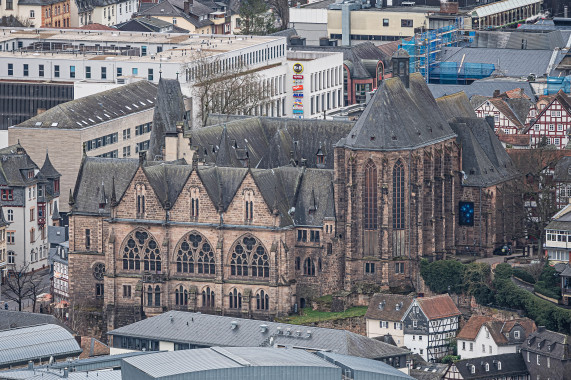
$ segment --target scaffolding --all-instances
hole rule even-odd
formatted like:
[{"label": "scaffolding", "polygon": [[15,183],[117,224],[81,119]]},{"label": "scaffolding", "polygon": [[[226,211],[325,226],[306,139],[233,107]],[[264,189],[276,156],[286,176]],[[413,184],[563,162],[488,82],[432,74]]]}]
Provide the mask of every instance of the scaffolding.
[{"label": "scaffolding", "polygon": [[420,72],[424,77],[428,79],[427,74],[431,72],[431,68],[435,65],[438,55],[444,47],[458,46],[459,36],[459,31],[456,25],[450,25],[433,30],[420,33],[417,33],[410,41],[402,40],[398,47],[406,50],[410,57],[410,61],[409,68],[411,73],[416,72]]},{"label": "scaffolding", "polygon": [[567,94],[571,93],[571,76],[567,76],[565,77],[547,77],[546,87],[544,90],[544,95],[550,95],[555,94],[561,90]]}]

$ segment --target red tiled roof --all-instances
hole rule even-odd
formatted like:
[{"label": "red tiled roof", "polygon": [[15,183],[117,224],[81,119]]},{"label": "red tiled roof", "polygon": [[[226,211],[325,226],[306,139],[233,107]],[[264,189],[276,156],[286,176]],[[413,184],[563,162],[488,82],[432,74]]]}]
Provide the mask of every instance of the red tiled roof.
[{"label": "red tiled roof", "polygon": [[501,94],[500,93],[500,97],[504,96],[511,99],[517,98],[521,98],[530,99],[530,97],[524,92],[523,88],[515,88],[515,89],[507,91]]},{"label": "red tiled roof", "polygon": [[482,325],[487,322],[492,320],[492,318],[488,316],[477,316],[475,315],[470,318],[466,324],[458,334],[456,339],[469,340],[474,340],[480,330]]},{"label": "red tiled roof", "polygon": [[417,302],[429,320],[451,317],[452,316],[456,316],[461,314],[451,298],[448,294],[447,294],[437,296],[424,298],[417,298]]},{"label": "red tiled roof", "polygon": [[78,29],[89,30],[117,30],[117,29],[107,26],[97,23],[91,23],[93,24],[88,24],[81,27]]},{"label": "red tiled roof", "polygon": [[528,146],[530,143],[530,137],[532,137],[528,134],[506,134],[500,131],[500,133],[498,133],[498,137],[500,141],[506,144],[508,144],[516,146]]},{"label": "red tiled roof", "polygon": [[[110,353],[110,348],[98,340],[94,338],[82,336],[81,339],[81,348],[84,350],[80,356],[81,359],[98,356],[109,355]],[[93,343],[93,348],[91,347]]]}]

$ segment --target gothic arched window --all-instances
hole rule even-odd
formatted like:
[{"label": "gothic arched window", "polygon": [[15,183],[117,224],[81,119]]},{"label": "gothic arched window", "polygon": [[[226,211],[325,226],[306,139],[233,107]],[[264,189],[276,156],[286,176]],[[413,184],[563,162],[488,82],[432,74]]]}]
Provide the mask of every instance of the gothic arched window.
[{"label": "gothic arched window", "polygon": [[161,286],[157,285],[155,287],[155,306],[161,306],[161,298],[160,287]]},{"label": "gothic arched window", "polygon": [[376,230],[378,226],[377,218],[378,214],[377,201],[377,171],[376,167],[372,162],[368,162],[365,168],[364,191],[363,196],[364,206],[363,204],[364,216],[364,228],[367,230]]},{"label": "gothic arched window", "polygon": [[260,291],[256,296],[256,309],[259,310],[269,310],[269,295],[262,290],[260,290]]},{"label": "gothic arched window", "polygon": [[206,287],[202,292],[202,306],[205,307],[214,307],[215,303],[215,294],[213,290],[212,290],[208,287]]},{"label": "gothic arched window", "polygon": [[191,191],[191,217],[194,218],[198,218],[199,214],[199,189],[197,188],[192,188]]},{"label": "gothic arched window", "polygon": [[177,264],[177,272],[182,273],[194,273],[215,275],[215,260],[213,251],[211,245],[205,237],[196,232],[191,232],[183,238],[178,245],[176,262]]},{"label": "gothic arched window", "polygon": [[239,239],[232,250],[230,266],[231,268],[231,275],[238,276],[265,277],[269,277],[269,260],[267,252],[259,240],[252,236],[246,236]]},{"label": "gothic arched window", "polygon": [[315,275],[315,266],[314,262],[311,258],[307,258],[304,262],[304,275],[308,275],[313,276]]},{"label": "gothic arched window", "polygon": [[393,225],[393,229],[401,230],[405,228],[405,175],[404,166],[400,160],[398,160],[393,169],[393,198],[392,207]]},{"label": "gothic arched window", "polygon": [[176,288],[175,291],[175,304],[178,305],[187,305],[188,303],[188,291],[181,285],[181,286]]},{"label": "gothic arched window", "polygon": [[149,271],[161,271],[162,267],[161,262],[160,249],[155,239],[149,232],[142,230],[137,230],[127,236],[123,249],[123,270],[141,270],[141,256],[143,256],[144,262],[144,270]]},{"label": "gothic arched window", "polygon": [[230,308],[237,309],[241,309],[242,307],[242,294],[235,289],[233,289],[229,294],[229,304]]},{"label": "gothic arched window", "polygon": [[147,289],[147,306],[152,306],[153,294],[153,290],[152,286],[149,285]]}]

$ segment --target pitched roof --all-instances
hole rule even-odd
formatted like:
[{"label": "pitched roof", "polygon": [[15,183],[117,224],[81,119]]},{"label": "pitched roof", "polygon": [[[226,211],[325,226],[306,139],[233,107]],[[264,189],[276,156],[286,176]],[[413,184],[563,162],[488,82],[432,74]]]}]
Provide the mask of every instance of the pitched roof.
[{"label": "pitched roof", "polygon": [[530,141],[531,137],[529,134],[509,134],[503,133],[500,128],[497,135],[499,140],[503,143],[508,144],[514,146],[524,146],[526,147],[530,145]]},{"label": "pitched roof", "polygon": [[492,97],[495,91],[505,92],[517,88],[523,88],[525,94],[535,100],[535,93],[529,82],[525,81],[521,81],[514,78],[486,78],[484,79],[477,80],[468,85],[429,84],[427,85],[435,98],[456,93],[462,91],[470,98],[475,95],[487,97]]},{"label": "pitched roof", "polygon": [[[501,98],[491,98],[487,100],[497,109],[509,120],[514,124],[518,130],[523,130],[525,127],[525,119],[527,116],[528,111],[529,113],[530,102],[524,99],[510,99],[511,101]],[[523,120],[519,118],[523,115],[521,115],[521,106],[523,102],[524,106],[527,102],[527,111],[523,117]]]},{"label": "pitched roof", "polygon": [[416,301],[422,310],[429,320],[439,319],[454,316],[460,315],[460,312],[454,303],[451,297],[447,294],[440,295],[431,297],[422,297],[416,298]]},{"label": "pitched roof", "polygon": [[204,346],[249,347],[266,347],[276,345],[280,345],[311,350],[328,350],[337,353],[375,359],[401,355],[406,355],[409,351],[344,330],[331,329],[293,325],[280,323],[178,311],[171,311],[111,331],[107,334],[114,336],[127,336],[195,344]]},{"label": "pitched roof", "polygon": [[345,369],[351,369],[352,371],[361,373],[365,372],[377,374],[392,380],[407,379],[413,380],[413,378],[398,369],[380,361],[370,361],[372,360],[353,356],[345,355],[329,352],[322,351],[315,354],[320,357],[321,357],[330,362]]},{"label": "pitched roof", "polygon": [[493,30],[495,31],[478,31],[475,35],[470,47],[485,48],[491,48],[512,49],[519,50],[523,49],[536,50],[547,50],[552,51],[557,48],[561,48],[565,47],[567,41],[563,39],[561,31],[553,31],[546,33],[539,33],[519,31],[519,30],[506,32]]},{"label": "pitched roof", "polygon": [[85,25],[84,25],[78,28],[78,29],[87,30],[116,30],[115,28],[108,26],[103,25],[98,23],[93,23]]},{"label": "pitched roof", "polygon": [[166,134],[176,132],[176,126],[177,122],[185,122],[185,116],[186,112],[179,81],[174,79],[168,79],[160,78],[158,88],[156,94],[156,101],[154,107],[153,124],[148,151],[148,157],[152,161],[157,155],[162,157],[165,138]]},{"label": "pitched roof", "polygon": [[370,319],[388,321],[400,321],[404,315],[414,298],[411,296],[392,294],[376,293],[371,299],[365,318]]},{"label": "pitched roof", "polygon": [[3,310],[3,303],[0,312],[0,331],[4,330],[41,325],[46,324],[58,325],[67,329],[67,327],[61,323],[54,315],[35,313]]},{"label": "pitched roof", "polygon": [[456,338],[460,340],[475,340],[483,324],[487,322],[492,320],[492,318],[488,316],[481,316],[473,315],[464,326],[458,334]]},{"label": "pitched roof", "polygon": [[4,213],[2,209],[2,207],[0,204],[0,227],[8,226],[10,224],[6,219],[4,215]]},{"label": "pitched roof", "polygon": [[6,367],[12,365],[25,363],[29,360],[45,359],[52,356],[55,358],[78,356],[82,351],[76,340],[67,330],[60,326],[51,324],[0,331],[0,367]]},{"label": "pitched roof", "polygon": [[40,114],[17,125],[12,128],[73,129],[81,129],[146,110],[154,107],[157,90],[157,86],[150,82],[143,80],[105,91],[60,104]]},{"label": "pitched roof", "polygon": [[540,326],[536,331],[530,334],[525,342],[520,347],[522,351],[530,351],[561,360],[567,360],[571,359],[571,340],[568,335],[555,332],[546,329]]},{"label": "pitched roof", "polygon": [[384,80],[347,137],[337,144],[352,149],[382,150],[386,151],[415,149],[456,137],[442,113],[439,109],[422,76],[418,73],[410,74],[410,84],[408,89],[398,77]]},{"label": "pitched roof", "polygon": [[[494,355],[476,358],[460,360],[452,365],[456,367],[463,380],[499,378],[513,376],[524,376],[528,375],[527,367],[521,354],[519,353],[512,353],[508,354]],[[498,362],[501,362],[501,369],[497,368],[499,367]],[[489,369],[490,370],[486,371],[486,363]],[[474,369],[474,373],[472,373],[472,366]]]},{"label": "pitched roof", "polygon": [[[536,119],[537,121],[541,117],[547,112],[551,112],[551,106],[556,100],[569,114],[571,111],[571,97],[565,93],[560,89],[554,96],[550,98],[549,104],[548,104],[537,114]],[[532,128],[533,124],[531,124],[521,133],[527,133]]]},{"label": "pitched roof", "polygon": [[28,186],[29,184],[37,182],[37,177],[30,178],[26,175],[26,171],[39,169],[35,163],[34,163],[24,149],[20,144],[17,144],[0,149],[0,184],[17,187],[20,186]]}]

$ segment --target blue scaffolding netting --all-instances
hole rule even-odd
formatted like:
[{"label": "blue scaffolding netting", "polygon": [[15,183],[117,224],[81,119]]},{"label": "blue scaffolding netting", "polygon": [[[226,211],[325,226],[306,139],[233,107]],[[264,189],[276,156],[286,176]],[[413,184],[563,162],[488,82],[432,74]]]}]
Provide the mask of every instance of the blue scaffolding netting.
[{"label": "blue scaffolding netting", "polygon": [[546,87],[544,90],[544,95],[548,95],[555,94],[561,90],[566,93],[571,93],[571,76],[564,77],[547,77],[547,82]]}]

